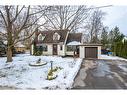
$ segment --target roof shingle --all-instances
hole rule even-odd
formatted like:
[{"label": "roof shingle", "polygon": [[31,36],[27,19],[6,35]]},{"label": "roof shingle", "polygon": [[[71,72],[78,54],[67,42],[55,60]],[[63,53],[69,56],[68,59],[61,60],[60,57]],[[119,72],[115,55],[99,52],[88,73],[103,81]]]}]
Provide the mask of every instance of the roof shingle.
[{"label": "roof shingle", "polygon": [[70,42],[74,41],[81,42],[82,38],[82,33],[69,33],[66,44],[68,44]]},{"label": "roof shingle", "polygon": [[[36,38],[35,42],[40,43],[54,43],[65,42],[65,41],[67,34],[68,30],[54,30],[52,31],[41,31],[36,33],[36,37],[35,40]],[[60,35],[60,39],[57,41],[53,40],[53,37],[54,33],[58,33]],[[45,36],[44,40],[40,41],[39,42],[37,38],[40,33],[43,35],[41,36]]]}]

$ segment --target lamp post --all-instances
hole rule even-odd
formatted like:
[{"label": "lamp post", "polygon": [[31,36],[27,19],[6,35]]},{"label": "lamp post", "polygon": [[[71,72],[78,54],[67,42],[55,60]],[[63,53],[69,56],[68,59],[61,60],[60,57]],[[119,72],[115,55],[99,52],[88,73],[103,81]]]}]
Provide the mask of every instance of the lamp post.
[{"label": "lamp post", "polygon": [[50,61],[51,65],[51,72],[53,69],[53,61]]}]

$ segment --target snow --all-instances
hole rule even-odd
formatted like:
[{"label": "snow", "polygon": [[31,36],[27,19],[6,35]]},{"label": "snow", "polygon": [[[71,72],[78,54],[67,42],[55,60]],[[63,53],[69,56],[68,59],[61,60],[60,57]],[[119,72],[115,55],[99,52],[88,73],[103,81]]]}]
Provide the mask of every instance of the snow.
[{"label": "snow", "polygon": [[110,71],[110,69],[108,65],[106,63],[105,65],[103,61],[100,62],[96,63],[97,64],[98,64],[97,68],[95,69],[97,70],[95,70],[93,75],[95,76],[102,77],[106,76]]},{"label": "snow", "polygon": [[125,40],[127,40],[127,37],[124,37]]},{"label": "snow", "polygon": [[75,41],[71,41],[73,42],[70,42],[66,45],[80,45],[82,43]]},{"label": "snow", "polygon": [[120,68],[125,72],[127,72],[127,67],[125,63],[125,65],[123,64],[119,64],[118,67]]},{"label": "snow", "polygon": [[7,41],[4,41],[4,44],[7,45]]},{"label": "snow", "polygon": [[[27,54],[20,54],[14,57],[13,58],[13,62],[10,63],[6,63],[6,57],[4,57],[0,58],[0,86],[15,87],[13,88],[24,89],[69,89],[71,88],[74,81],[74,79],[77,74],[79,70],[81,65],[82,59],[78,58],[75,59],[71,58],[64,58],[56,56],[34,56]],[[57,65],[57,67],[61,67],[62,69],[57,71],[56,73],[58,76],[56,79],[52,80],[47,80],[47,75],[50,68],[50,61],[53,61],[53,65],[54,69]],[[36,61],[40,58],[42,59],[40,60],[47,62],[47,64],[46,65],[37,67],[29,66],[29,63],[36,63]]]},{"label": "snow", "polygon": [[25,45],[21,44],[23,43],[18,42],[15,47],[25,47]]},{"label": "snow", "polygon": [[105,55],[101,55],[101,59],[105,59],[118,60],[122,60],[127,61],[127,59],[121,57],[115,56],[113,56],[109,55],[111,56]]},{"label": "snow", "polygon": [[123,42],[127,40],[127,37],[123,37],[125,38],[121,41]]},{"label": "snow", "polygon": [[25,47],[25,45],[21,45],[23,44],[16,46],[18,47]]}]

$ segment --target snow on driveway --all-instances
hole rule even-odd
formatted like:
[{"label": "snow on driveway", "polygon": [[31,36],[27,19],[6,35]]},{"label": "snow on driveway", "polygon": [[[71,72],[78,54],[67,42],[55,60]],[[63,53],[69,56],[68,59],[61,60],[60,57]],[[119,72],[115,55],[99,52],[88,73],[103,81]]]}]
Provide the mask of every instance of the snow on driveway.
[{"label": "snow on driveway", "polygon": [[104,64],[103,59],[100,63],[99,60],[97,63],[98,65],[93,75],[95,76],[102,77],[107,75],[110,71],[110,69],[108,65],[106,64]]},{"label": "snow on driveway", "polygon": [[[71,88],[74,81],[75,76],[76,76],[79,69],[80,69],[80,64],[81,66],[82,59],[78,58],[75,59],[71,58],[65,58],[54,56],[32,56],[28,54],[20,54],[14,57],[13,58],[13,62],[9,63],[6,63],[6,57],[4,57],[0,58],[0,86],[3,87],[12,87],[20,89],[67,89]],[[48,71],[50,68],[50,61],[53,61],[53,67],[61,67],[62,69],[58,71],[57,72],[58,77],[56,79],[52,80],[46,80],[48,72]],[[46,65],[38,67],[32,67],[27,64],[32,63],[36,63],[36,62],[40,57],[41,59],[42,60],[47,62],[47,64]]]},{"label": "snow on driveway", "polygon": [[[108,56],[108,55],[101,55],[101,59],[108,59],[108,60],[121,60],[121,61],[125,61],[125,63],[127,63],[127,59],[121,57],[118,57],[118,56]],[[117,65],[118,65],[119,68],[121,68],[123,71],[127,72],[127,64],[123,64],[124,63],[119,61],[119,63],[117,62],[115,64],[118,63]],[[113,63],[114,64],[114,63]]]},{"label": "snow on driveway", "polygon": [[101,58],[99,59],[104,59],[117,60],[123,60],[127,61],[127,59],[121,57],[115,56],[113,56],[109,55],[111,56],[105,55],[101,55]]}]

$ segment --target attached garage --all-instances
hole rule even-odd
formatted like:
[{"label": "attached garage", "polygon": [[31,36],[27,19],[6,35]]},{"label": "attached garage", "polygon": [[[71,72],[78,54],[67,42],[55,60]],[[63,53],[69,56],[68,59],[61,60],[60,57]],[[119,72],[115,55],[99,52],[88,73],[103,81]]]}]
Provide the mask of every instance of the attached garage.
[{"label": "attached garage", "polygon": [[92,59],[90,58],[95,59],[97,58],[98,60],[101,56],[101,44],[82,44],[84,45],[80,45],[80,58],[83,58]]}]

